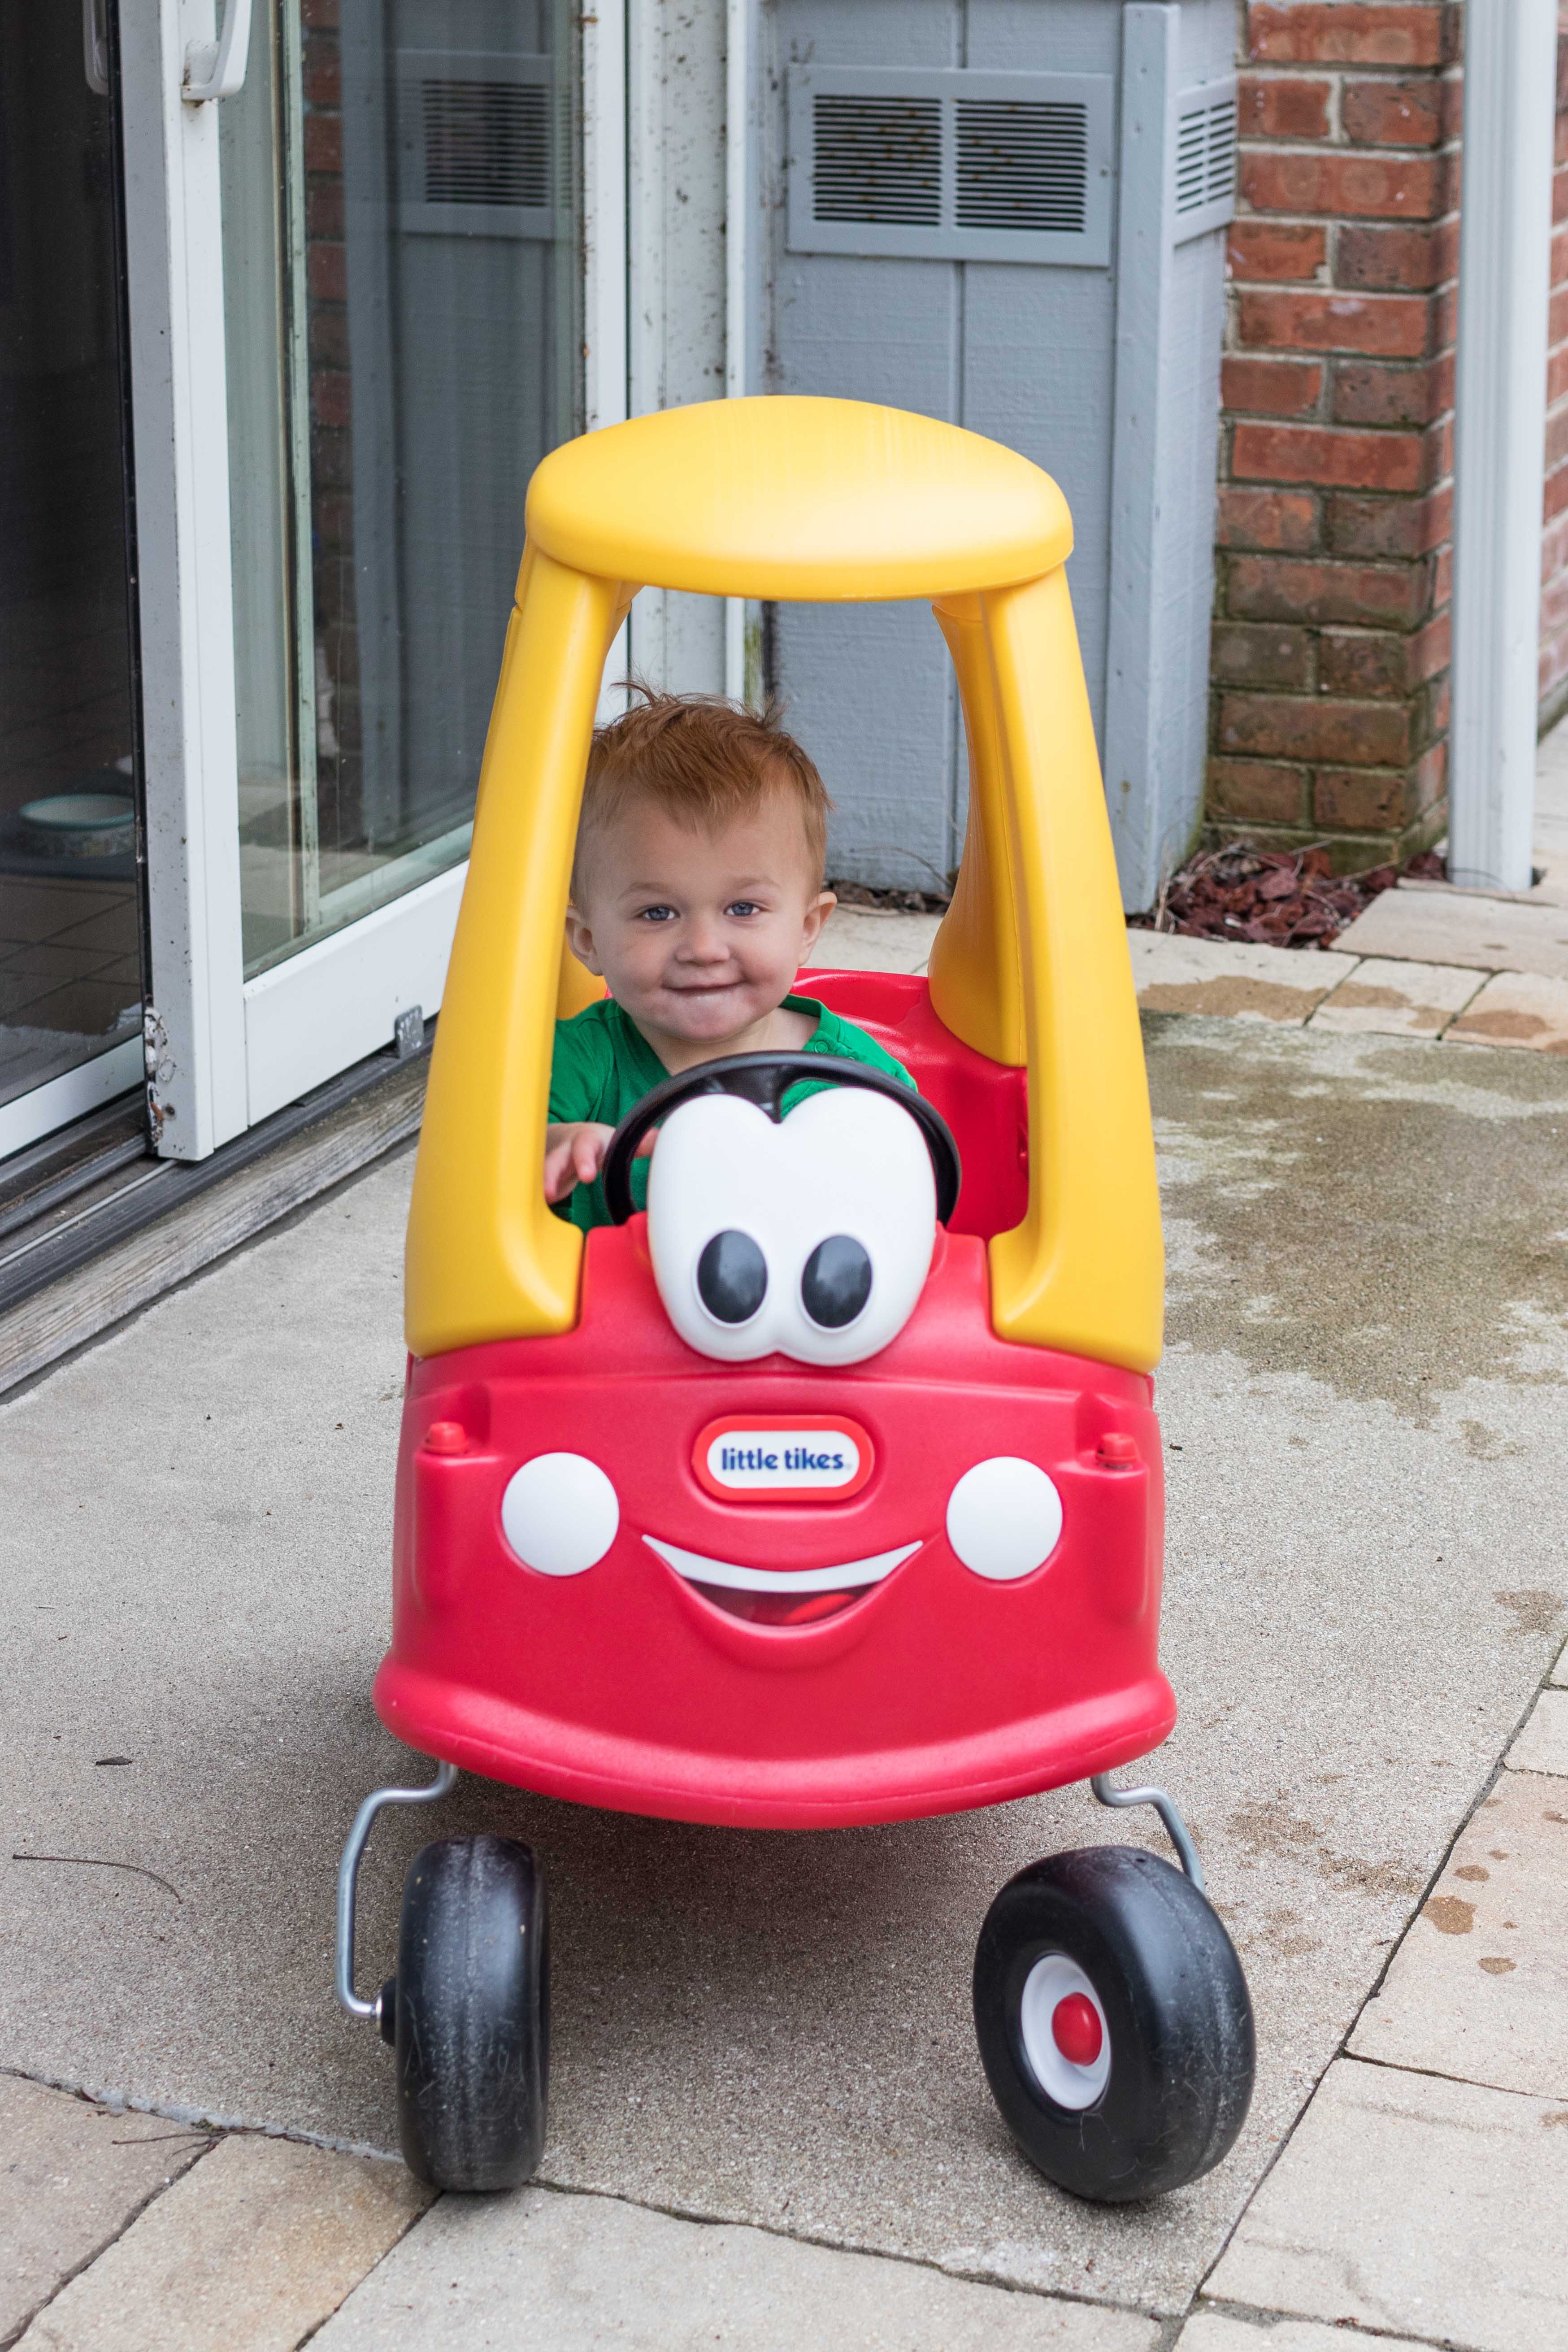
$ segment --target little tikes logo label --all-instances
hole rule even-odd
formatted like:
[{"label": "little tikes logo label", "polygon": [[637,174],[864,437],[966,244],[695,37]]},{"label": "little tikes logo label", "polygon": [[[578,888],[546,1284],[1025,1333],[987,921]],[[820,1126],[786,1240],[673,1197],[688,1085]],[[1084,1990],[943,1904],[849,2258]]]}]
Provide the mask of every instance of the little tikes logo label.
[{"label": "little tikes logo label", "polygon": [[843,1499],[858,1492],[870,1476],[874,1459],[870,1438],[858,1424],[843,1417],[779,1415],[774,1417],[734,1416],[712,1422],[699,1433],[692,1464],[698,1478],[710,1495],[728,1500]]}]

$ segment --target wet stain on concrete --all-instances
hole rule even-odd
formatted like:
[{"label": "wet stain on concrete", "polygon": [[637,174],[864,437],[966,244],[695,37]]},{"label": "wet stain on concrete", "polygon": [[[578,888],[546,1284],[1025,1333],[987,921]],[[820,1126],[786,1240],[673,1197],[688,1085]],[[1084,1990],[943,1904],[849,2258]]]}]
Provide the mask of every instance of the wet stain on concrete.
[{"label": "wet stain on concrete", "polygon": [[[1559,1067],[1539,1055],[1465,1052],[1430,1042],[1268,1029],[1260,1024],[1153,1019],[1144,1028],[1160,1154],[1170,1274],[1168,1339],[1206,1352],[1233,1349],[1258,1373],[1306,1372],[1344,1398],[1384,1401],[1417,1423],[1429,1421],[1437,1400],[1472,1380],[1568,1381],[1568,1088]],[[1490,1446],[1493,1433],[1476,1423],[1476,1450]]]},{"label": "wet stain on concrete", "polygon": [[1507,1045],[1529,1045],[1544,1036],[1551,1040],[1537,1049],[1550,1055],[1568,1055],[1568,1039],[1552,1033],[1552,1024],[1536,1015],[1519,1011],[1500,1009],[1466,1014],[1457,1025],[1463,1034]]},{"label": "wet stain on concrete", "polygon": [[1142,1010],[1151,1013],[1243,1017],[1252,1015],[1271,1023],[1303,1022],[1328,992],[1329,985],[1297,988],[1239,975],[1226,975],[1190,982],[1152,982],[1139,993]]},{"label": "wet stain on concrete", "polygon": [[1316,1824],[1293,1813],[1284,1799],[1237,1808],[1227,1819],[1226,1829],[1245,1850],[1254,1856],[1286,1856],[1309,1867],[1331,1885],[1362,1894],[1413,1896],[1420,1882],[1419,1874],[1407,1864],[1391,1859],[1374,1862],[1336,1852],[1323,1838]]},{"label": "wet stain on concrete", "polygon": [[1564,1606],[1563,1599],[1553,1592],[1537,1588],[1517,1591],[1497,1591],[1493,1595],[1494,1601],[1515,1616],[1514,1630],[1521,1634],[1550,1633],[1562,1622]]},{"label": "wet stain on concrete", "polygon": [[1475,1905],[1462,1898],[1438,1895],[1428,1900],[1421,1915],[1440,1933],[1450,1936],[1470,1933],[1474,1927]]}]

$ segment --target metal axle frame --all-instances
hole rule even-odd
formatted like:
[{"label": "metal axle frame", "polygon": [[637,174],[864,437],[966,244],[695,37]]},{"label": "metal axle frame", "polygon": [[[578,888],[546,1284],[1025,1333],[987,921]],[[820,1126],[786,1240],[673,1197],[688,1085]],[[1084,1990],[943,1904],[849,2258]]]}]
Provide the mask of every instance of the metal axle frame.
[{"label": "metal axle frame", "polygon": [[419,1788],[385,1787],[370,1793],[359,1808],[343,1850],[338,1875],[335,1960],[335,1990],[340,2005],[353,2017],[380,2019],[381,1995],[367,2002],[356,1994],[353,1984],[357,1872],[375,1816],[386,1806],[427,1804],[447,1796],[458,1782],[458,1768],[443,1761],[432,1784]]},{"label": "metal axle frame", "polygon": [[1091,1776],[1089,1787],[1100,1804],[1115,1809],[1151,1805],[1158,1811],[1184,1870],[1198,1892],[1205,1892],[1205,1877],[1196,1847],[1174,1801],[1166,1790],[1152,1785],[1125,1790],[1114,1788],[1108,1774]]},{"label": "metal axle frame", "polygon": [[[334,1987],[339,2003],[350,2015],[380,2021],[381,1995],[365,2001],[353,1990],[357,1872],[377,1813],[389,1805],[429,1804],[447,1796],[457,1785],[458,1768],[441,1762],[432,1783],[419,1788],[385,1787],[370,1793],[359,1808],[343,1850],[338,1874]],[[1205,1891],[1204,1873],[1196,1847],[1175,1802],[1166,1790],[1153,1786],[1118,1790],[1108,1774],[1092,1775],[1089,1786],[1099,1803],[1115,1810],[1148,1805],[1157,1810],[1184,1872],[1200,1893]]]}]

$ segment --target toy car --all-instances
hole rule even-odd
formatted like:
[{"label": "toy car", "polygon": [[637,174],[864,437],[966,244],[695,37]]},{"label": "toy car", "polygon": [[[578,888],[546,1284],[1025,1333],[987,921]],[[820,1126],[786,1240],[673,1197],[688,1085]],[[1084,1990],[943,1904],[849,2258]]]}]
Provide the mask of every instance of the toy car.
[{"label": "toy car", "polygon": [[[393,1637],[374,1696],[386,1727],[442,1767],[427,1789],[379,1790],[361,1807],[339,1874],[338,1997],[393,2042],[405,2158],[439,2188],[498,2189],[529,2176],[543,2145],[548,2037],[545,1890],[529,1849],[496,1836],[434,1843],[409,1867],[395,1973],[373,2002],[353,1990],[354,1874],[378,1808],[440,1798],[462,1769],[526,1790],[638,1814],[784,1830],[881,1822],[980,1807],[1088,1778],[1105,1803],[1158,1805],[1184,1868],[1141,1849],[1100,1846],[1037,1862],[999,1892],[979,1934],[973,1992],[981,2061],[1025,2154],[1067,2189],[1113,2202],[1179,2187],[1220,2160],[1246,2116],[1254,2063],[1249,1998],[1179,1815],[1163,1790],[1114,1790],[1106,1775],[1163,1740],[1176,1709],[1157,1660],[1163,1486],[1150,1375],[1160,1350],[1163,1265],[1147,1084],[1105,807],[1064,570],[1071,522],[1057,485],[1017,454],[942,423],[857,403],[773,397],[672,410],[573,441],[540,466],[480,783],[472,855],[434,1053],[407,1236],[407,1380],[398,1472]],[[953,658],[966,716],[972,790],[964,859],[924,978],[821,970],[803,985],[874,1034],[915,1076],[919,1097],[858,1063],[806,1065],[844,1082],[778,1115],[800,1057],[759,1054],[699,1066],[654,1090],[616,1132],[604,1171],[616,1223],[583,1235],[547,1210],[541,1180],[553,1022],[595,990],[560,946],[579,800],[605,655],[640,584],[753,599],[930,599]],[[645,1215],[631,1214],[630,1156],[649,1123],[662,1120]]]}]

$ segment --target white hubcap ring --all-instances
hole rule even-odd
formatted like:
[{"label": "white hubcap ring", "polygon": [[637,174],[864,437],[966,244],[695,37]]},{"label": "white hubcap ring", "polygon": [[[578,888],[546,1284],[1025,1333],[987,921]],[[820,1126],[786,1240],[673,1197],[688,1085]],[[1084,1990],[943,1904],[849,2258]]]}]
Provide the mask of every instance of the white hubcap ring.
[{"label": "white hubcap ring", "polygon": [[[1037,1959],[1025,1982],[1020,2002],[1020,2033],[1026,2063],[1043,2094],[1056,2105],[1073,2112],[1086,2110],[1099,2101],[1110,2078],[1112,2057],[1110,2034],[1103,2008],[1092,1981],[1079,1965],[1058,1951]],[[1058,2042],[1055,2021],[1059,2004],[1076,1996],[1086,1998],[1098,2016],[1100,2029],[1100,2049],[1089,2063],[1078,2063],[1065,2053]]]}]

